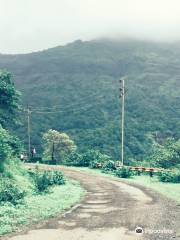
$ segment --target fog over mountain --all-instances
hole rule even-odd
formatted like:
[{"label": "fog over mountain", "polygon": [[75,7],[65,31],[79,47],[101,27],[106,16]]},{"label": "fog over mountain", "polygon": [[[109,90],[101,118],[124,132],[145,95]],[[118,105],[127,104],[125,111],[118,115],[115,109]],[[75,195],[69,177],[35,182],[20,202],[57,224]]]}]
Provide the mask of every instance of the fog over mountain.
[{"label": "fog over mountain", "polygon": [[[14,55],[0,55],[0,69],[8,69],[13,75],[16,87],[21,91],[23,108],[30,104],[32,112],[31,127],[32,134],[31,139],[32,145],[35,146],[38,153],[42,152],[41,141],[42,134],[50,128],[66,133],[74,140],[78,147],[79,151],[83,152],[88,149],[97,149],[115,159],[120,159],[120,110],[119,87],[119,77],[127,75],[126,85],[125,108],[125,147],[126,163],[132,163],[131,158],[141,160],[147,158],[150,154],[153,145],[151,139],[155,139],[161,142],[168,137],[179,138],[180,132],[179,118],[180,114],[180,44],[162,44],[131,40],[118,42],[118,41],[97,40],[99,41],[77,41],[62,47],[52,48],[48,50],[32,54]],[[14,130],[24,142],[27,147],[27,118],[26,113],[21,113],[22,125],[19,129]]]},{"label": "fog over mountain", "polygon": [[46,49],[50,47],[61,45],[71,42],[77,39],[87,40],[104,37],[121,38],[127,37],[139,39],[143,39],[157,41],[178,41],[180,38],[180,4],[179,0],[121,0],[75,0],[45,0],[30,0],[26,1],[22,0],[0,0],[0,28],[1,32],[0,53],[24,53]]}]

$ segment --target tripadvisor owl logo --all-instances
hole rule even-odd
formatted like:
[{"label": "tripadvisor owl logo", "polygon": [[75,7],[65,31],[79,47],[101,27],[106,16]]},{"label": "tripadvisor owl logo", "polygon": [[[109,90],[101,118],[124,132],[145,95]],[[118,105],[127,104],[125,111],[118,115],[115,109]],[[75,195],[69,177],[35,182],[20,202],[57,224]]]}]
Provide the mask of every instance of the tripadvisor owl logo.
[{"label": "tripadvisor owl logo", "polygon": [[135,233],[141,235],[145,232],[144,231],[142,227],[138,226],[135,228]]}]

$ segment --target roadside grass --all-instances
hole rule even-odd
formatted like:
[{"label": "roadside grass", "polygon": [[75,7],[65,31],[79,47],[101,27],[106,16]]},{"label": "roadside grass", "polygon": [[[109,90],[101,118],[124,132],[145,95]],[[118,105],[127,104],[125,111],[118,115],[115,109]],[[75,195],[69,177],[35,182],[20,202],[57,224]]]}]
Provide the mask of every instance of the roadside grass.
[{"label": "roadside grass", "polygon": [[130,183],[134,183],[145,186],[146,187],[150,188],[163,195],[169,198],[178,201],[176,202],[180,202],[180,184],[178,183],[166,183],[160,182],[156,176],[155,176],[152,178],[148,177],[150,176],[143,175],[141,176],[135,176],[131,179],[123,179],[126,181]]},{"label": "roadside grass", "polygon": [[51,192],[49,193],[38,195],[30,195],[25,197],[24,204],[20,204],[15,206],[9,203],[3,204],[5,205],[0,205],[0,236],[14,231],[18,231],[20,229],[24,226],[30,225],[49,218],[54,217],[63,212],[71,207],[76,203],[80,201],[80,200],[84,195],[84,191],[80,185],[75,181],[71,181],[67,180],[65,185],[57,186],[51,188]]},{"label": "roadside grass", "polygon": [[123,182],[128,183],[133,183],[150,188],[163,195],[180,203],[180,183],[166,183],[160,182],[156,176],[155,176],[151,178],[148,175],[134,176],[131,178],[126,179],[122,178],[119,178],[111,174],[102,173],[101,170],[97,169],[91,169],[83,167],[73,167],[71,168],[77,169],[81,171],[86,172],[93,174],[97,174],[102,176],[109,177],[117,179],[121,179]]}]

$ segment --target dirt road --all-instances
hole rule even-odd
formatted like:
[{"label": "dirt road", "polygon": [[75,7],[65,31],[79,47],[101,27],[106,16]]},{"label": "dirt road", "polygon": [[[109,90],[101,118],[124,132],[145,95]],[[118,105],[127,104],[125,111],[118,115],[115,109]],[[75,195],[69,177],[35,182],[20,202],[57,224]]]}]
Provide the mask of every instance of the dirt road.
[{"label": "dirt road", "polygon": [[[64,172],[66,176],[78,180],[87,192],[85,197],[80,204],[76,206],[73,210],[55,219],[52,219],[42,225],[37,227],[30,231],[10,238],[12,240],[135,240],[139,239],[152,240],[161,240],[180,239],[180,210],[178,204],[172,201],[168,200],[152,191],[141,187],[137,187],[123,183],[122,182],[103,177],[65,168],[61,168]],[[144,233],[135,233],[135,228],[142,227]]]}]

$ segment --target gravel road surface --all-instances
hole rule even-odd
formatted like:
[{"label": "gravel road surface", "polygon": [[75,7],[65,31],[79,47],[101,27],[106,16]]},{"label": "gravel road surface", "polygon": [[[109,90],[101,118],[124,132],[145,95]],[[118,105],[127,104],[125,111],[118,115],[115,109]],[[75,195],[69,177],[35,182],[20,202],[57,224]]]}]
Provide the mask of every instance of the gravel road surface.
[{"label": "gravel road surface", "polygon": [[[71,178],[79,181],[86,191],[85,197],[80,203],[64,214],[56,218],[51,219],[41,224],[32,227],[31,229],[7,238],[5,239],[18,240],[136,240],[140,239],[147,240],[161,240],[180,239],[180,205],[173,201],[169,200],[155,192],[147,188],[134,185],[130,185],[117,180],[77,170],[60,167],[60,168],[68,178]],[[144,233],[136,233],[135,229],[140,232]]]}]

